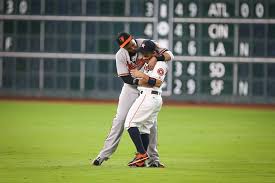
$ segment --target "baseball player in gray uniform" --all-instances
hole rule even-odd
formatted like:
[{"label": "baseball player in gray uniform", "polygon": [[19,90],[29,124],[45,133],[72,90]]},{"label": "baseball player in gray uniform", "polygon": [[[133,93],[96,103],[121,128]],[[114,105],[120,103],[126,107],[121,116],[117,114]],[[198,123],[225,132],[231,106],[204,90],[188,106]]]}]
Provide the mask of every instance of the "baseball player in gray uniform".
[{"label": "baseball player in gray uniform", "polygon": [[[124,83],[119,99],[116,116],[113,120],[111,129],[104,143],[104,145],[97,157],[93,161],[92,159],[92,164],[96,166],[100,166],[104,161],[108,160],[117,148],[122,135],[124,129],[124,125],[127,114],[130,108],[139,95],[139,91],[137,90],[137,86],[139,82],[139,79],[131,77],[130,70],[135,69],[141,69],[145,62],[141,53],[136,51],[138,47],[140,47],[144,39],[134,39],[129,33],[123,32],[118,34],[117,41],[120,47],[120,48],[116,54],[116,64],[118,76],[122,79]],[[149,145],[147,151],[150,157],[149,166],[154,167],[164,167],[164,165],[160,163],[159,156],[157,149],[157,124],[155,121],[150,131],[150,138]],[[156,57],[152,57],[148,62],[148,69],[152,70],[157,62],[158,61],[170,61],[173,55],[170,51],[157,45],[157,49],[161,56]]]},{"label": "baseball player in gray uniform", "polygon": [[140,92],[139,96],[131,107],[127,115],[125,123],[125,127],[128,131],[131,138],[136,147],[138,154],[137,152],[136,156],[133,161],[129,162],[128,166],[145,167],[145,162],[149,157],[146,151],[148,147],[150,130],[153,125],[156,120],[157,122],[157,116],[161,108],[162,104],[162,99],[161,95],[162,91],[162,84],[168,70],[168,66],[167,62],[163,61],[157,62],[153,70],[148,69],[147,61],[154,56],[158,57],[159,55],[154,42],[150,40],[145,40],[142,44],[138,51],[140,51],[143,55],[144,60],[146,61],[143,72],[136,69],[131,70],[130,72],[132,76],[139,79],[138,87],[137,88]]}]

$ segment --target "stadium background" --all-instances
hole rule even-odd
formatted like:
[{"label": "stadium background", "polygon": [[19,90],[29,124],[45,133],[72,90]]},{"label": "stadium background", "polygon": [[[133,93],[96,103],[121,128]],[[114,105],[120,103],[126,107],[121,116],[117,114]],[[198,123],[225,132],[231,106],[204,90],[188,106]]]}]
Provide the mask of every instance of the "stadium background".
[{"label": "stadium background", "polygon": [[117,99],[122,85],[121,81],[116,75],[114,56],[118,48],[114,40],[118,32],[127,31],[138,37],[153,39],[172,50],[176,57],[170,67],[170,71],[165,84],[164,90],[165,100],[190,102],[247,103],[275,103],[275,14],[273,10],[275,6],[275,0],[222,0],[218,1],[202,0],[185,1],[175,0],[144,0],[138,1],[126,0],[8,0],[2,0],[0,6],[0,96],[9,96],[49,97],[87,99]]}]

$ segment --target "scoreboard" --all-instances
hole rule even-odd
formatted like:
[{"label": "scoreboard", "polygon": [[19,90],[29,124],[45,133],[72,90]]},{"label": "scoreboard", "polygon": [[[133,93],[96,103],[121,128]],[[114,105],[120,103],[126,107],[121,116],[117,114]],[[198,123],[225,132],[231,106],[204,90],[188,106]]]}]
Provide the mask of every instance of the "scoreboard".
[{"label": "scoreboard", "polygon": [[275,38],[274,31],[274,15],[271,13],[274,7],[274,1],[199,1],[185,2],[179,1],[174,3],[173,32],[173,48],[174,52],[177,56],[176,61],[173,67],[173,91],[174,95],[181,95],[183,93],[197,97],[202,97],[206,101],[210,99],[215,100],[222,98],[227,101],[239,101],[259,98],[259,96],[266,96],[270,101],[275,92],[272,77],[274,80],[274,61],[275,51],[274,42]]},{"label": "scoreboard", "polygon": [[114,58],[118,47],[114,41],[118,32],[125,31],[130,32],[136,38],[143,38],[154,39],[174,53],[175,59],[170,65],[169,71],[165,83],[163,95],[170,100],[197,102],[263,103],[275,103],[275,0],[123,0],[2,0],[0,4],[0,95],[57,96],[89,98],[117,98],[122,84],[120,80],[114,76],[116,72]]}]

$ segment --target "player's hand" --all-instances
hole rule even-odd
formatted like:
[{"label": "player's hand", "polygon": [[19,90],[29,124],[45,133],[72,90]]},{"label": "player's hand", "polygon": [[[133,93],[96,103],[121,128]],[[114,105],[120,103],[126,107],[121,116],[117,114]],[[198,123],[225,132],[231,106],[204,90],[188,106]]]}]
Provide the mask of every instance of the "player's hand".
[{"label": "player's hand", "polygon": [[136,63],[137,67],[136,67],[139,71],[144,65],[146,60],[142,59],[137,59]]},{"label": "player's hand", "polygon": [[150,58],[148,62],[148,68],[149,70],[153,70],[157,62],[157,58],[154,56]]},{"label": "player's hand", "polygon": [[131,71],[130,69],[130,73],[132,77],[138,78],[142,78],[143,74],[144,73],[136,69],[132,69]]}]

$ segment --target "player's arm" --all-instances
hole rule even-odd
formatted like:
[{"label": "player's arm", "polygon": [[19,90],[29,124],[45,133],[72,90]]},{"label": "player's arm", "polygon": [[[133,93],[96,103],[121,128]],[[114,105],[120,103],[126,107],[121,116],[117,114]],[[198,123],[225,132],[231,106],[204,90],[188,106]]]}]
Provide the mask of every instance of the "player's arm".
[{"label": "player's arm", "polygon": [[166,48],[161,47],[156,41],[155,43],[156,47],[156,51],[157,50],[159,54],[154,56],[155,57],[157,61],[171,61],[175,58],[174,57],[173,53]]},{"label": "player's arm", "polygon": [[127,59],[128,52],[126,50],[122,49],[116,53],[116,61],[117,73],[119,77],[124,81],[122,82],[132,85],[138,85],[138,79],[133,78],[130,74],[127,65]]},{"label": "player's arm", "polygon": [[155,55],[151,58],[150,59],[148,63],[148,66],[149,70],[153,70],[154,67],[158,61],[166,61],[168,62],[173,60],[174,58],[174,56],[172,52],[165,48],[161,48],[158,43],[155,43],[157,48],[156,48],[159,53]]},{"label": "player's arm", "polygon": [[135,78],[134,78],[130,75],[123,75],[125,76],[120,76],[120,77],[123,81],[125,83],[132,85],[138,85],[139,81],[139,79]]},{"label": "player's arm", "polygon": [[144,73],[136,69],[134,69],[130,71],[131,75],[135,77],[139,78],[138,83],[138,85],[142,86],[151,87],[160,87],[162,83],[162,81],[158,79],[152,78],[147,75]]},{"label": "player's arm", "polygon": [[155,66],[158,61],[168,61],[166,62],[173,60],[174,56],[171,51],[167,50],[165,51],[161,54],[156,55],[150,58],[150,60],[148,62],[148,66],[149,70],[153,70]]}]

